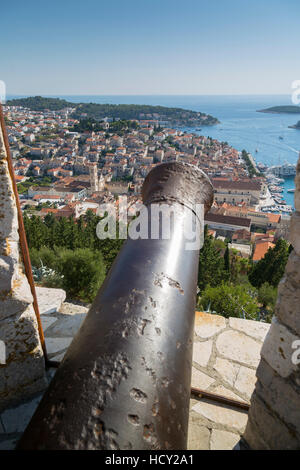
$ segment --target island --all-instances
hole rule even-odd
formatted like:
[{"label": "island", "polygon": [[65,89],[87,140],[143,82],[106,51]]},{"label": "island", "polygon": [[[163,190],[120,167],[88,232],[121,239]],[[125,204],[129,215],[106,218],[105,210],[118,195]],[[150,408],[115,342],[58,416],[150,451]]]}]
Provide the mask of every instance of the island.
[{"label": "island", "polygon": [[20,98],[7,101],[6,106],[18,106],[35,111],[57,111],[65,109],[69,109],[71,117],[75,119],[93,119],[100,121],[106,118],[126,120],[149,120],[157,121],[162,124],[173,126],[184,126],[188,127],[211,126],[219,123],[218,119],[205,113],[180,108],[148,105],[118,104],[77,103],[67,101],[59,98],[51,98],[36,96],[34,97]]},{"label": "island", "polygon": [[287,127],[300,130],[300,119],[295,125],[289,126]]},{"label": "island", "polygon": [[290,105],[285,105],[281,106],[276,106],[260,110],[257,110],[257,112],[267,113],[276,114],[300,114],[300,106]]}]

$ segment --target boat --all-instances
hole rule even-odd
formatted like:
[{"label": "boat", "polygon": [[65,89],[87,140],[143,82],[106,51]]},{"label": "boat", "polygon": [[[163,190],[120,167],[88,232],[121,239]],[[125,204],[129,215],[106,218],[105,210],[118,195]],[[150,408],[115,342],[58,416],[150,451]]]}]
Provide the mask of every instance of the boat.
[{"label": "boat", "polygon": [[255,152],[258,153],[258,149],[256,148]]},{"label": "boat", "polygon": [[281,136],[279,136],[279,140],[283,140],[283,137]]},{"label": "boat", "polygon": [[294,193],[295,191],[295,189],[288,189],[287,192],[290,193]]}]

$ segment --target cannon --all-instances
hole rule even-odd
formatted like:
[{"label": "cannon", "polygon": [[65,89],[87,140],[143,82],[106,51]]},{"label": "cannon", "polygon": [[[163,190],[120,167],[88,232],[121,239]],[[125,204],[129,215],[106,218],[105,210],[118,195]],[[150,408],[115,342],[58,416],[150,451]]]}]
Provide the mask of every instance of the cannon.
[{"label": "cannon", "polygon": [[[142,194],[149,232],[158,224],[159,230],[155,237],[128,239],[124,244],[96,297],[85,320],[70,346],[51,383],[18,444],[17,449],[48,449],[149,450],[186,449],[191,378],[193,337],[199,255],[199,248],[187,250],[187,233],[184,227],[188,217],[199,230],[203,230],[203,224],[199,219],[198,206],[202,206],[205,214],[213,202],[213,189],[209,178],[197,167],[185,163],[171,162],[158,165],[151,170],[143,183]],[[159,211],[162,205],[172,211],[170,237],[163,237],[163,221]]]}]

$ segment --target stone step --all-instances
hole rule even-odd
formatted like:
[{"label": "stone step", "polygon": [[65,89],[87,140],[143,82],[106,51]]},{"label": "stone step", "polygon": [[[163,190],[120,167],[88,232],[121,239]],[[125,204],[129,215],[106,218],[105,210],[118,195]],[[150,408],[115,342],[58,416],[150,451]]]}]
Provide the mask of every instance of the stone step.
[{"label": "stone step", "polygon": [[60,308],[66,297],[66,293],[63,289],[59,289],[40,287],[36,287],[37,298],[39,307],[39,310],[41,315],[49,314],[57,312]]}]

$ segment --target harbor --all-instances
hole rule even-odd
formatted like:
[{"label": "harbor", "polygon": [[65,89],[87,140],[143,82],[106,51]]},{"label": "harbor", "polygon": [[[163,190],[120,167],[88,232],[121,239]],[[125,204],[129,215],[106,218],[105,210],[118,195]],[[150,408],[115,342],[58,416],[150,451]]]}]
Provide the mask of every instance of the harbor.
[{"label": "harbor", "polygon": [[294,209],[294,193],[295,189],[294,184],[294,178],[296,171],[296,166],[286,162],[282,165],[268,167],[261,163],[257,163],[257,168],[263,173],[266,178],[268,187],[266,195],[262,200],[260,204],[260,210],[264,212],[269,212],[287,214],[291,214]]}]

